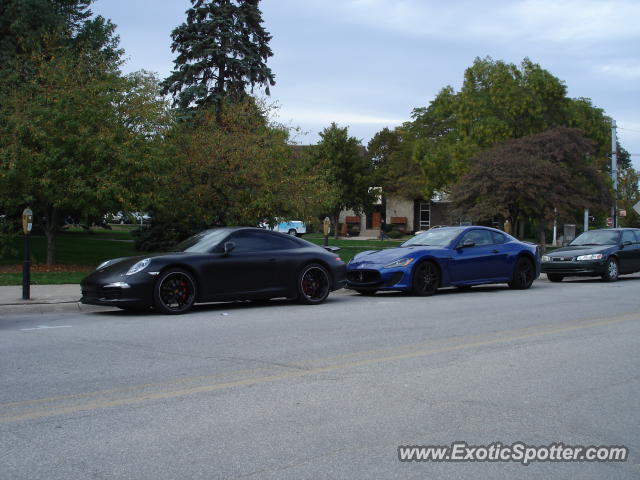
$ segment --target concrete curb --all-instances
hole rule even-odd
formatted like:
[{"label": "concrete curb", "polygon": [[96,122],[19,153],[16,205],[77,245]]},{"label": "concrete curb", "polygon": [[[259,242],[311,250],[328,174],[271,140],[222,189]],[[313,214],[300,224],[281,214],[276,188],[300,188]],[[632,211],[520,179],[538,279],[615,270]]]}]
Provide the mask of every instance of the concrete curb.
[{"label": "concrete curb", "polygon": [[25,303],[15,304],[0,304],[0,319],[6,315],[37,314],[62,313],[75,313],[105,311],[114,311],[113,307],[104,307],[88,305],[84,305],[77,301],[63,302],[53,302],[29,303]]}]

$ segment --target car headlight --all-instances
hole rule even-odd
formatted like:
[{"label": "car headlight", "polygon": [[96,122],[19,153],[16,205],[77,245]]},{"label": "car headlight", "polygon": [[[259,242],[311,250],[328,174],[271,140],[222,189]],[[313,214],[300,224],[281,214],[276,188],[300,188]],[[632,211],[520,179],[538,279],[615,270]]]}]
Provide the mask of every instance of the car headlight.
[{"label": "car headlight", "polygon": [[544,262],[549,262],[551,261],[551,257],[547,255],[543,255],[541,258],[541,261]]},{"label": "car headlight", "polygon": [[583,261],[600,260],[604,258],[604,255],[600,253],[601,254],[593,254],[583,255],[576,257],[576,260],[581,261]]},{"label": "car headlight", "polygon": [[394,261],[391,263],[384,266],[384,268],[389,268],[404,267],[410,264],[413,260],[413,258],[403,258]]},{"label": "car headlight", "polygon": [[150,258],[146,258],[136,263],[127,271],[125,275],[132,275],[141,271],[146,268],[149,264],[151,259]]}]

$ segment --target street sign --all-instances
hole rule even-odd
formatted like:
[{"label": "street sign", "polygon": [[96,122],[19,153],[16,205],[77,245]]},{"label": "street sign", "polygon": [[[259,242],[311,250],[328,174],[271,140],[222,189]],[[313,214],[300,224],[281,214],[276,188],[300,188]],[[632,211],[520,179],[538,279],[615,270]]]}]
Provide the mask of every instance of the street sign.
[{"label": "street sign", "polygon": [[619,210],[618,214],[620,218],[621,217],[626,217],[627,215],[627,214],[626,210]]},{"label": "street sign", "polygon": [[607,217],[607,227],[612,227],[614,226],[614,222],[613,218],[609,217],[608,219]]},{"label": "street sign", "polygon": [[640,201],[634,205],[633,208],[639,215],[640,213]]}]

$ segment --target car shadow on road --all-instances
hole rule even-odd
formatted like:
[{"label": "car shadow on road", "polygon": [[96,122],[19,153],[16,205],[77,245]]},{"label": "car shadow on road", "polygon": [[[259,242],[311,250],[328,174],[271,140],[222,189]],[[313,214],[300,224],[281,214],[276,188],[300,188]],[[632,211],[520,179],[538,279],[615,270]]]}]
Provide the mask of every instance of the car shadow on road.
[{"label": "car shadow on road", "polygon": [[[339,302],[345,300],[344,296],[341,297],[333,295],[320,305],[304,305],[292,299],[280,298],[265,300],[243,300],[224,302],[201,303],[195,304],[189,312],[179,315],[174,315],[177,317],[187,316],[193,313],[209,312],[222,314],[233,311],[272,308],[287,306],[309,308],[320,308],[324,305]],[[150,316],[170,317],[173,315],[164,315],[151,308],[143,310],[126,310],[122,309],[104,310],[95,312],[93,314],[108,317],[135,316],[137,317]]]}]

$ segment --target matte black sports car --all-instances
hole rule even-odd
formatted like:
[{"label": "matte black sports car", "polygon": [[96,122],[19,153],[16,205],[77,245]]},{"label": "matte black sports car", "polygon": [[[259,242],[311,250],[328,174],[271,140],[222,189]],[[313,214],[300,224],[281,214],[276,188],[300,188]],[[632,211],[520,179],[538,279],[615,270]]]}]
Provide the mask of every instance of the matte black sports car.
[{"label": "matte black sports car", "polygon": [[236,227],[207,230],[193,236],[179,244],[173,252],[107,260],[81,282],[82,294],[81,302],[86,304],[115,306],[124,309],[141,310],[153,307],[158,311],[168,314],[186,313],[196,302],[206,302],[284,297],[298,299],[302,304],[321,304],[332,291],[345,286],[346,265],[336,254],[296,237],[257,228]]},{"label": "matte black sports car", "polygon": [[640,229],[622,228],[618,229],[604,229],[592,230],[582,233],[566,246],[542,256],[542,272],[547,274],[548,279],[553,282],[559,282],[568,276],[601,276],[604,281],[616,281],[619,275],[640,271]]}]

